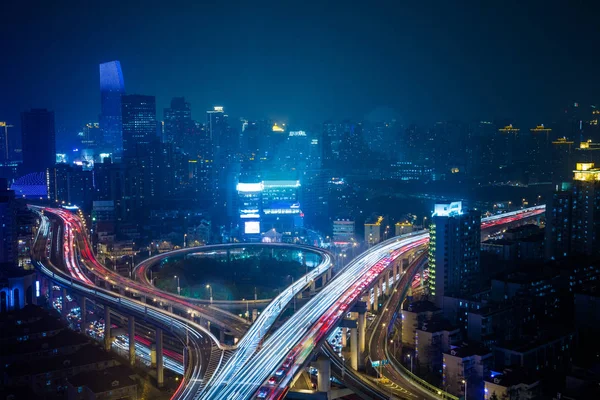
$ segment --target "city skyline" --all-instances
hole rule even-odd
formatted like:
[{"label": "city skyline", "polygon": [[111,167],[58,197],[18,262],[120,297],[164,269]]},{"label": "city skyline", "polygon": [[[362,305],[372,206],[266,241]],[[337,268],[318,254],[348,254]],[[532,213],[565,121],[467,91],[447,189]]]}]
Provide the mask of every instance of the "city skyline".
[{"label": "city skyline", "polygon": [[[373,113],[381,120],[393,115],[405,123],[432,123],[437,120],[510,118],[528,126],[548,122],[570,103],[593,104],[600,88],[594,80],[594,57],[589,50],[600,33],[592,21],[594,6],[567,8],[555,3],[527,2],[525,11],[540,17],[531,20],[514,14],[509,4],[499,10],[473,5],[467,9],[438,5],[433,12],[422,7],[385,4],[378,8],[343,7],[335,3],[320,6],[318,14],[302,7],[257,4],[264,12],[252,19],[245,18],[249,6],[242,4],[227,13],[220,4],[200,5],[174,11],[158,5],[136,13],[132,7],[118,8],[128,19],[115,17],[109,7],[73,6],[67,13],[55,8],[29,13],[20,4],[8,6],[12,17],[1,29],[4,36],[13,38],[6,50],[12,59],[0,70],[3,92],[0,119],[19,124],[17,114],[28,108],[48,108],[56,113],[58,137],[61,142],[87,122],[97,122],[100,111],[98,92],[98,64],[120,59],[127,82],[127,93],[157,96],[157,111],[167,108],[172,97],[183,96],[192,104],[193,118],[201,121],[203,112],[215,105],[225,106],[232,116],[256,119],[264,117],[294,123],[306,129],[327,120],[360,119]],[[81,23],[101,23],[110,20],[111,26],[101,36]],[[49,35],[43,40],[31,34],[32,23]],[[153,30],[153,23],[162,19],[164,30]],[[206,24],[192,24],[197,17]],[[45,62],[35,61],[39,56],[45,57]]]}]

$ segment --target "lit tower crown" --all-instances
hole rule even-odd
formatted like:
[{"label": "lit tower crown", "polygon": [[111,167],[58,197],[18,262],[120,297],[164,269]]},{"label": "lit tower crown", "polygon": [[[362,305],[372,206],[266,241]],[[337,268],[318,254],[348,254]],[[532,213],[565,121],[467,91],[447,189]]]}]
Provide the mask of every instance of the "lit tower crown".
[{"label": "lit tower crown", "polygon": [[600,168],[595,168],[594,163],[576,163],[576,170],[573,170],[574,174],[573,181],[600,181]]}]

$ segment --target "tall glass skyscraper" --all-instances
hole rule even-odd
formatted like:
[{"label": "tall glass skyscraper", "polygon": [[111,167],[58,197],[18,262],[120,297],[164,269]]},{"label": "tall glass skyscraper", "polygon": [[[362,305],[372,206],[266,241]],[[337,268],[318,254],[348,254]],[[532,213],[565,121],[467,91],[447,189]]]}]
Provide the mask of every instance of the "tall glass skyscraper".
[{"label": "tall glass skyscraper", "polygon": [[118,154],[122,153],[122,125],[121,102],[121,97],[125,92],[124,80],[119,60],[103,63],[99,66],[100,74],[101,112],[99,119],[100,127],[102,131],[105,150],[109,152],[114,152]]},{"label": "tall glass skyscraper", "polygon": [[157,138],[156,131],[156,105],[154,96],[140,95],[125,95],[122,98],[123,160],[130,159],[142,158],[146,156],[146,152],[150,143]]},{"label": "tall glass skyscraper", "polygon": [[23,173],[44,172],[55,164],[56,158],[55,129],[55,125],[54,112],[43,109],[31,109],[30,111],[26,111],[21,114],[22,132],[22,146],[23,168]]}]

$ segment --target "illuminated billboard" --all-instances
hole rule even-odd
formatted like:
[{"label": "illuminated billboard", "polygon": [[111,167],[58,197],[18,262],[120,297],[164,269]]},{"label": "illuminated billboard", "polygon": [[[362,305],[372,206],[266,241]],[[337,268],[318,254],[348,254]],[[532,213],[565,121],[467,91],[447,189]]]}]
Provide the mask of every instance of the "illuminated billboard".
[{"label": "illuminated billboard", "polygon": [[245,229],[244,230],[245,234],[259,234],[260,232],[260,222],[258,221],[245,221],[244,225]]}]

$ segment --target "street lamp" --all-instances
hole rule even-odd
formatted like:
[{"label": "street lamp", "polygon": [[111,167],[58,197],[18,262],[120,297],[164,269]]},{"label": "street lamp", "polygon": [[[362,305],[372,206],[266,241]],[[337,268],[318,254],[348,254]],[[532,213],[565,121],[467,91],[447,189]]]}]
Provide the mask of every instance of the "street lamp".
[{"label": "street lamp", "polygon": [[410,361],[411,369],[411,373],[413,373],[413,359],[409,353],[408,355],[407,355]]},{"label": "street lamp", "polygon": [[180,288],[181,290],[180,285],[180,278],[178,276],[174,276],[174,279],[177,279],[177,291],[179,296],[181,295]]},{"label": "street lamp", "polygon": [[207,283],[206,288],[209,289],[210,300],[210,304],[212,304],[213,300],[213,296],[212,287],[208,284]]},{"label": "street lamp", "polygon": [[423,229],[425,229],[425,222],[427,219],[426,215],[425,217],[424,215],[422,225]]},{"label": "street lamp", "polygon": [[468,399],[467,398],[467,381],[463,379],[462,382],[464,385],[464,400]]}]

